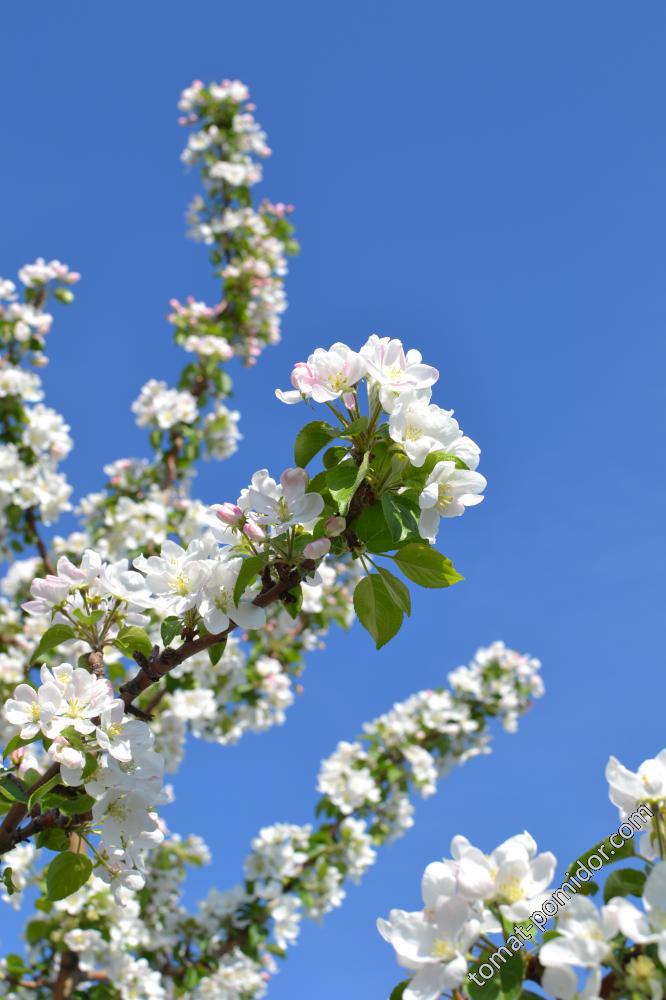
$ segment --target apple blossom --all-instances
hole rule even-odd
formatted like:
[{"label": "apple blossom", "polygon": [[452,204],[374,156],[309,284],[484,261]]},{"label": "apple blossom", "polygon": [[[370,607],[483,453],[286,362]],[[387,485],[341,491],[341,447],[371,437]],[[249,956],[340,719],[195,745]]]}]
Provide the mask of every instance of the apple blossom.
[{"label": "apple blossom", "polygon": [[487,485],[484,477],[477,472],[458,469],[453,461],[437,462],[426,481],[425,486],[419,497],[419,506],[421,510],[419,521],[419,533],[433,544],[438,532],[440,518],[463,515],[466,506],[474,506],[482,501],[483,497],[479,495]]}]

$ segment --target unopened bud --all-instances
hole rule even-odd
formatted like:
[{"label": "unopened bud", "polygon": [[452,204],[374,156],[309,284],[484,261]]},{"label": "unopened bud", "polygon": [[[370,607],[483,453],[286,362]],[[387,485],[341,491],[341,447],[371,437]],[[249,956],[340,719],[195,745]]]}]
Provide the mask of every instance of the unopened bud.
[{"label": "unopened bud", "polygon": [[265,539],[265,532],[259,525],[249,520],[243,527],[242,531],[249,540],[256,541],[261,541]]},{"label": "unopened bud", "polygon": [[326,521],[325,528],[325,532],[328,537],[336,537],[343,533],[346,528],[346,521],[344,517],[338,516],[332,516]]},{"label": "unopened bud", "polygon": [[303,553],[306,558],[315,560],[324,557],[330,551],[331,543],[328,538],[319,538],[307,544],[304,549]]},{"label": "unopened bud", "polygon": [[74,293],[69,289],[60,287],[55,289],[53,293],[55,298],[60,302],[64,304],[71,304],[74,300]]},{"label": "unopened bud", "polygon": [[244,519],[244,512],[237,505],[227,502],[216,508],[216,515],[222,522],[231,526],[238,526],[240,522]]}]

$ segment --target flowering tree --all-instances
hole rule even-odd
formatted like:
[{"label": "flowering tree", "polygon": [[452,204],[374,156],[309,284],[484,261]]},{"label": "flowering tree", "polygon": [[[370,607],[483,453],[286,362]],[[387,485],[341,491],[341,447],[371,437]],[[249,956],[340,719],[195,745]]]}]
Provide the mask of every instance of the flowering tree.
[{"label": "flowering tree", "polygon": [[[317,816],[311,825],[275,824],[254,838],[241,885],[223,893],[214,887],[195,914],[183,909],[179,892],[188,868],[209,859],[203,840],[169,833],[157,810],[170,799],[163,774],[178,770],[187,734],[224,745],[283,722],[306,651],[317,650],[332,622],[347,627],[356,616],[379,649],[394,636],[411,610],[409,584],[444,589],[463,578],[435,546],[440,521],[480,502],[486,483],[478,471],[479,449],[449,412],[429,401],[439,373],[398,341],[372,335],[357,351],[340,342],[294,365],[290,389],[275,391],[280,402],[323,406],[325,417],[301,425],[294,442],[294,465],[275,479],[261,468],[235,500],[207,506],[191,497],[192,477],[200,457],[222,459],[236,451],[239,413],[226,405],[233,387],[223,364],[234,356],[252,366],[265,346],[279,341],[287,257],[296,250],[287,205],[252,201],[268,149],[242,82],[195,83],[181,95],[182,124],[190,130],[183,161],[200,169],[203,190],[190,207],[191,236],[207,245],[221,288],[220,302],[172,301],[174,338],[191,356],[175,388],[151,378],[132,407],[139,425],[149,430],[150,459],[120,459],[107,467],[104,489],[79,500],[80,531],[46,540],[42,529],[70,507],[71,488],[57,466],[72,446],[63,417],[43,404],[39,378],[52,303],[70,304],[78,275],[57,261],[39,261],[20,270],[21,294],[12,281],[0,281],[0,531],[4,555],[12,557],[2,583],[0,646],[3,764],[0,773],[0,859],[3,897],[17,908],[26,887],[37,886],[36,912],[26,925],[27,956],[10,955],[0,965],[0,994],[9,997],[226,997],[241,1000],[263,996],[276,961],[296,939],[301,916],[318,917],[342,902],[346,878],[358,879],[374,859],[377,846],[412,825],[411,789],[430,795],[443,771],[488,748],[488,720],[498,716],[509,730],[541,689],[537,662],[495,643],[450,676],[450,690],[420,692],[365,727],[362,740],[341,743],[319,772]],[[305,467],[320,456],[320,469],[311,477]]]},{"label": "flowering tree", "polygon": [[[423,909],[415,912],[392,910],[388,920],[378,920],[379,933],[394,947],[399,963],[411,973],[391,994],[392,1000],[437,1000],[441,997],[500,998],[535,997],[523,984],[538,984],[548,995],[565,1000],[580,998],[663,998],[666,981],[666,749],[655,758],[644,762],[634,774],[611,756],[606,771],[611,802],[618,807],[621,823],[617,830],[568,866],[563,884],[553,888],[556,860],[552,852],[538,854],[535,840],[526,832],[512,837],[487,855],[462,836],[452,838],[451,858],[429,864],[422,879]],[[604,874],[603,905],[597,907],[591,898],[599,892],[597,873]],[[639,899],[640,907],[626,897]]]}]

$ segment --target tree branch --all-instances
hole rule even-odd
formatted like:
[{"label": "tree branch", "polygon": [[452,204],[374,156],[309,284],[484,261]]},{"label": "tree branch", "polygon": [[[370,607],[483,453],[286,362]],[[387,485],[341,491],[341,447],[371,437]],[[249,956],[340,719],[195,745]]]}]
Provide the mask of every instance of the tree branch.
[{"label": "tree branch", "polygon": [[[136,698],[168,673],[187,659],[219,643],[238,627],[231,621],[229,627],[220,633],[201,636],[183,643],[178,649],[167,647],[160,651],[158,646],[154,646],[149,658],[137,651],[133,654],[140,669],[131,679],[121,686],[120,694],[128,711]],[[302,581],[303,575],[313,571],[316,565],[313,561],[305,561],[300,569],[293,569],[281,580],[265,590],[253,602],[256,606],[264,608],[276,602]]]}]

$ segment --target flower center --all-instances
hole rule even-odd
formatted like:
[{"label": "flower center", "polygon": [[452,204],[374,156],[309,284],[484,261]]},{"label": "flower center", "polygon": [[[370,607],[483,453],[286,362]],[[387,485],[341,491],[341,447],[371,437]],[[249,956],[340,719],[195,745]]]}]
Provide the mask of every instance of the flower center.
[{"label": "flower center", "polygon": [[329,378],[329,385],[332,390],[336,392],[340,392],[347,388],[348,383],[346,375],[342,372],[338,372]]},{"label": "flower center", "polygon": [[449,942],[444,939],[435,939],[432,949],[432,955],[440,960],[448,962],[454,958],[456,954],[456,950]]},{"label": "flower center", "polygon": [[183,574],[178,574],[175,580],[175,592],[181,596],[188,595],[190,582],[188,578]]},{"label": "flower center", "polygon": [[446,484],[438,484],[438,498],[436,503],[437,509],[443,511],[452,503],[453,499]]},{"label": "flower center", "polygon": [[41,712],[41,710],[38,702],[31,702],[30,709],[31,717],[34,722],[39,721]]},{"label": "flower center", "polygon": [[290,513],[288,505],[286,500],[282,497],[280,497],[277,502],[277,514],[280,522],[284,523],[290,519]]},{"label": "flower center", "polygon": [[524,898],[524,891],[522,887],[521,880],[517,877],[505,879],[498,887],[498,895],[507,903],[512,904]]},{"label": "flower center", "polygon": [[76,718],[80,717],[82,709],[81,704],[78,698],[73,697],[68,700],[68,706],[67,715],[72,718]]},{"label": "flower center", "polygon": [[409,424],[406,429],[405,434],[406,440],[411,441],[415,441],[420,439],[423,435],[421,429],[413,425]]}]

